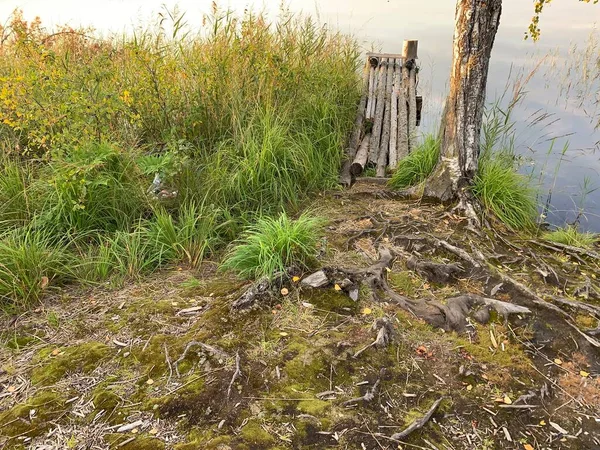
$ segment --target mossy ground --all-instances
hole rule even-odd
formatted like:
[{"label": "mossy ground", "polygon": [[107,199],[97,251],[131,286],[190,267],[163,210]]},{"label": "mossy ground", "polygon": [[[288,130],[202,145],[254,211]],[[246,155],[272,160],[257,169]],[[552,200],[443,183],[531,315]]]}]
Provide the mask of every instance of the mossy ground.
[{"label": "mossy ground", "polygon": [[[539,423],[552,421],[574,432],[581,428],[589,434],[561,443],[561,448],[586,448],[598,426],[588,419],[578,422],[569,406],[558,407],[571,398],[558,392],[542,408],[524,411],[499,408],[568,371],[576,377],[563,385],[574,399],[570,403],[584,411],[585,399],[578,398],[574,381],[580,370],[589,373],[586,395],[592,395],[599,366],[582,347],[578,353],[557,320],[538,310],[533,318],[475,326],[471,335],[442,332],[389,303],[376,302],[368,288],[361,288],[358,302],[331,287],[313,291],[290,281],[286,297],[277,293],[270,301],[247,313],[232,313],[229,306],[247,284],[225,274],[215,273],[215,263],[208,262],[197,272],[178,270],[157,274],[154,279],[114,290],[69,291],[43,305],[52,315],[29,312],[2,333],[0,384],[0,444],[7,448],[30,448],[47,443],[59,448],[77,448],[93,443],[97,448],[154,449],[323,449],[397,448],[385,438],[421,416],[440,395],[446,397],[434,419],[408,439],[408,445],[462,448],[517,448],[547,439],[552,431]],[[375,198],[358,184],[352,192],[322,197],[317,206],[331,221],[327,233],[327,250],[321,260],[322,266],[365,267],[372,263],[377,238],[394,243],[394,233],[366,235],[360,244],[347,246],[349,237],[374,225],[370,218],[386,219],[409,232],[432,233],[446,238],[450,229],[459,234],[463,223],[440,208]],[[445,299],[461,292],[484,293],[485,279],[465,279],[448,286],[433,286],[397,260],[388,276],[390,286],[412,299]],[[354,354],[374,340],[373,319],[384,316],[393,319],[396,331],[395,341],[386,349],[369,348],[355,358]],[[380,377],[380,387],[373,401],[346,408],[342,402],[364,395]],[[425,248],[417,250],[439,261],[451,261],[451,255]],[[241,376],[235,379],[226,395],[234,372],[236,351],[241,355]],[[193,346],[179,363],[175,364],[190,341],[199,341],[212,347]],[[579,313],[576,323],[593,326],[592,318]],[[119,424],[142,423],[127,432],[117,432]],[[523,272],[523,264],[505,264],[505,270]],[[584,268],[570,266],[567,271],[574,280]],[[539,283],[535,276],[514,275],[524,282]],[[512,293],[500,290],[496,297],[510,301]],[[202,306],[195,314],[184,314],[181,310]],[[508,442],[501,427],[505,427],[515,441]],[[557,357],[566,362],[561,369],[553,360]],[[553,293],[552,288],[537,284],[537,288]]]}]

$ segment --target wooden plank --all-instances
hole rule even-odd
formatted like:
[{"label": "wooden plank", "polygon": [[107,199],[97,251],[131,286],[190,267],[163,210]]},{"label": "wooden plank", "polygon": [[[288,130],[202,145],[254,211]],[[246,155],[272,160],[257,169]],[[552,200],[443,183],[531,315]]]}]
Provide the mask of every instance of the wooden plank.
[{"label": "wooden plank", "polygon": [[389,59],[388,64],[386,77],[385,100],[385,106],[383,122],[382,136],[378,155],[376,175],[379,177],[384,177],[386,173],[386,168],[388,164],[390,138],[391,120],[391,102],[393,86],[394,63],[396,59]]},{"label": "wooden plank", "polygon": [[414,60],[409,60],[405,65],[409,66],[408,100],[408,125],[409,147],[409,153],[416,147],[417,134],[416,132],[417,116],[416,85],[416,74],[417,68]]},{"label": "wooden plank", "polygon": [[401,80],[398,66],[400,59],[394,59],[393,78],[393,83],[391,99],[390,130],[389,156],[389,160],[388,164],[391,169],[395,169],[397,164],[398,156],[397,148],[398,128],[398,92],[401,86],[400,85]]},{"label": "wooden plank", "polygon": [[368,96],[365,117],[367,120],[372,119],[372,108],[374,100],[375,86],[374,87],[375,81],[375,75],[376,71],[375,67],[371,66],[369,70],[369,79]]},{"label": "wooden plank", "polygon": [[403,62],[398,68],[398,76],[403,78],[398,91],[398,121],[397,162],[403,159],[409,154],[408,127],[408,119],[407,102],[406,89],[408,81],[408,71],[405,72]]},{"label": "wooden plank", "polygon": [[398,58],[402,58],[404,56],[401,54],[387,53],[367,52],[366,55],[368,58],[372,57],[379,58],[394,59]]},{"label": "wooden plank", "polygon": [[378,74],[377,101],[374,119],[371,143],[369,153],[369,162],[375,164],[377,163],[378,152],[381,140],[381,134],[383,122],[383,117],[385,105],[385,93],[387,69],[387,59],[383,58],[379,61]]},{"label": "wooden plank", "polygon": [[368,86],[370,64],[367,62],[363,71],[363,78],[361,96],[359,103],[353,131],[347,148],[346,149],[345,160],[340,173],[340,183],[348,186],[352,183],[352,178],[350,174],[350,166],[355,156],[363,130],[363,125],[366,106]]}]

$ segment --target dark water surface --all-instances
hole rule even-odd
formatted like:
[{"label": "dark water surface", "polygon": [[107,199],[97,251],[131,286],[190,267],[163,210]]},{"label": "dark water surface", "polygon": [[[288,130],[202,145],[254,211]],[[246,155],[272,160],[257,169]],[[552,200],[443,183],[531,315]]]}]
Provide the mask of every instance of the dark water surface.
[{"label": "dark water surface", "polygon": [[[594,31],[595,23],[600,21],[600,5],[592,5],[573,0],[555,0],[545,11],[541,21],[542,39],[536,44],[522,39],[533,12],[533,0],[504,0],[503,14],[491,61],[488,88],[488,101],[499,98],[520,76],[524,79],[537,65],[537,71],[524,88],[528,93],[514,111],[516,151],[524,157],[523,173],[532,173],[535,180],[539,180],[540,204],[544,204],[549,190],[554,185],[548,221],[560,225],[573,220],[579,207],[583,206],[586,213],[580,224],[586,229],[600,232],[600,132],[596,127],[599,110],[599,82],[582,96],[583,104],[577,97],[580,75],[588,62],[572,48],[585,49],[591,32],[600,37],[600,31]],[[419,39],[420,93],[425,96],[422,132],[436,130],[447,88],[451,58],[455,0],[337,0],[293,1],[288,2],[290,9],[317,16],[320,21],[358,38],[365,51],[372,49],[400,53],[403,39]],[[28,19],[38,15],[48,24],[92,25],[100,31],[122,31],[153,20],[163,4],[172,7],[177,3],[192,27],[199,27],[204,13],[210,10],[211,0],[110,0],[100,1],[68,0],[34,0],[18,1],[0,0],[0,16],[6,18],[15,7],[21,7]],[[268,11],[274,18],[281,2],[277,0],[253,1],[235,0],[218,4],[241,11],[249,5]],[[593,76],[599,70],[597,66],[588,73]],[[565,95],[565,88],[570,82],[571,90]],[[597,58],[600,46],[593,51]],[[569,149],[561,156],[565,144]]]}]

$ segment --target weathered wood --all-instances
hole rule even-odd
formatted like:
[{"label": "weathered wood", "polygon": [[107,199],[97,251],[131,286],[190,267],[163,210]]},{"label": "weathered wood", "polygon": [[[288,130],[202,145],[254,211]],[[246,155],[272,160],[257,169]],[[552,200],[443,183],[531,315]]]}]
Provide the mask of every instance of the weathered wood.
[{"label": "weathered wood", "polygon": [[369,73],[369,77],[368,98],[365,116],[369,120],[373,118],[376,100],[375,96],[376,96],[377,69],[379,62],[379,58],[373,57],[369,57],[368,60],[370,66]]},{"label": "weathered wood", "polygon": [[416,74],[417,68],[414,58],[405,63],[409,70],[407,92],[408,90],[408,127],[409,153],[416,147],[416,131],[417,115],[416,92]]},{"label": "weathered wood", "polygon": [[408,72],[404,68],[403,60],[402,60],[397,69],[398,77],[402,79],[398,92],[398,119],[397,158],[398,162],[408,156],[409,151],[408,130],[408,117],[406,89],[408,78]]},{"label": "weathered wood", "polygon": [[350,168],[350,173],[355,176],[359,175],[363,172],[368,160],[369,149],[371,141],[371,133],[365,135],[361,143],[357,152],[354,160]]},{"label": "weathered wood", "polygon": [[381,59],[378,71],[377,101],[374,119],[372,135],[372,140],[369,152],[369,162],[374,164],[377,163],[378,151],[380,145],[384,111],[385,107],[385,94],[387,70],[388,63],[387,59]]},{"label": "weathered wood", "polygon": [[367,52],[366,55],[367,57],[386,58],[402,58],[402,54],[392,53],[383,53],[371,52]]},{"label": "weathered wood", "polygon": [[453,59],[450,82],[450,88],[444,111],[440,132],[441,142],[441,156],[437,168],[425,188],[424,196],[435,198],[443,202],[449,201],[457,197],[468,197],[467,187],[477,172],[478,168],[480,137],[483,116],[487,78],[491,53],[498,28],[502,9],[502,0],[457,0],[453,51]]},{"label": "weathered wood", "polygon": [[394,60],[389,60],[388,63],[386,78],[385,97],[385,107],[383,121],[382,136],[378,156],[376,174],[379,177],[385,177],[386,169],[388,161],[390,137],[391,119],[391,102],[393,83]]},{"label": "weathered wood", "polygon": [[390,130],[389,157],[389,164],[390,169],[395,169],[397,164],[398,158],[397,144],[398,136],[398,91],[400,88],[400,78],[398,69],[398,65],[401,60],[395,58],[393,66],[393,84],[391,98]]},{"label": "weathered wood", "polygon": [[418,48],[418,40],[405,40],[403,43],[402,57],[406,60],[418,59],[418,54],[417,56]]},{"label": "weathered wood", "polygon": [[352,185],[352,178],[349,170],[357,150],[358,146],[363,130],[363,125],[365,114],[368,90],[370,64],[368,61],[365,65],[363,72],[363,78],[361,96],[359,103],[353,131],[346,149],[345,158],[340,175],[340,183],[347,186]]}]

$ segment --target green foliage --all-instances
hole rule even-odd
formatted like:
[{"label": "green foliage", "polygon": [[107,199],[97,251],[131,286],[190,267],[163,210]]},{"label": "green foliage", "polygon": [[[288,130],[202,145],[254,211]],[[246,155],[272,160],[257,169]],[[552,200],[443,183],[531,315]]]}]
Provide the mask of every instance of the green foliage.
[{"label": "green foliage", "polygon": [[20,163],[14,160],[8,159],[5,161],[0,161],[0,230],[26,225],[31,218],[31,209],[27,190],[32,181],[33,175],[33,169],[31,163]]},{"label": "green foliage", "polygon": [[320,227],[323,223],[322,219],[317,218],[304,214],[294,221],[283,212],[278,218],[262,217],[253,226],[249,227],[242,237],[232,246],[221,268],[235,271],[242,277],[247,278],[272,277],[275,273],[283,271],[292,266],[306,268],[316,253]]},{"label": "green foliage", "polygon": [[537,211],[535,192],[531,187],[527,178],[518,172],[515,166],[514,156],[510,153],[497,152],[482,155],[479,164],[479,169],[472,186],[472,192],[480,201],[488,212],[492,213],[506,225],[510,228],[516,230],[534,228]]},{"label": "green foliage", "polygon": [[551,232],[544,233],[543,238],[548,241],[582,248],[589,248],[599,241],[600,237],[596,234],[587,232],[580,232],[576,226],[569,226],[557,229]]},{"label": "green foliage", "polygon": [[42,221],[53,228],[64,231],[83,232],[94,230],[114,231],[128,229],[143,214],[144,210],[148,207],[136,166],[128,155],[107,144],[91,144],[72,149],[69,154],[58,156],[51,162],[48,168],[51,188],[42,215]]},{"label": "green foliage", "polygon": [[72,275],[69,268],[73,258],[56,243],[56,239],[52,239],[45,234],[28,229],[19,229],[6,234],[0,241],[0,304],[4,305],[14,303],[24,307],[40,299],[43,290],[54,284],[59,284],[70,279]]},{"label": "green foliage", "polygon": [[396,170],[392,176],[389,182],[390,187],[397,189],[402,189],[425,181],[434,170],[439,158],[440,148],[440,141],[433,135],[427,135],[423,143],[412,151],[408,156],[399,162]]},{"label": "green foliage", "polygon": [[164,257],[174,261],[181,261],[193,268],[198,268],[205,254],[213,248],[217,241],[215,232],[218,228],[216,223],[217,217],[216,213],[204,204],[198,205],[192,201],[182,206],[179,210],[179,217],[173,220],[173,216],[164,210],[160,210],[156,212],[154,221],[149,224],[149,233],[150,239],[162,245],[164,249]]}]

